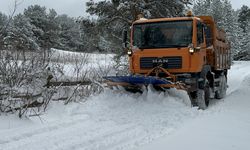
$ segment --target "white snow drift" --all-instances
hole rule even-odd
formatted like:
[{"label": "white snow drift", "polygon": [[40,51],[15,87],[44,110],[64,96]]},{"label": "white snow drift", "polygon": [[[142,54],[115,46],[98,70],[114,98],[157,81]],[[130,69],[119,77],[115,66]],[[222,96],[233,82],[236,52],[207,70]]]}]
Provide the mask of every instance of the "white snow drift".
[{"label": "white snow drift", "polygon": [[250,138],[250,71],[250,62],[235,62],[229,74],[229,87],[227,97],[219,101],[214,99],[208,110],[202,111],[191,107],[187,94],[183,91],[179,91],[172,89],[164,93],[157,92],[150,88],[141,95],[127,93],[121,90],[112,91],[107,89],[102,93],[98,95],[90,97],[85,103],[76,103],[65,106],[60,103],[53,103],[47,113],[40,118],[36,117],[20,120],[13,116],[0,116],[0,150],[19,150],[23,149],[28,150],[75,150],[120,150],[139,149],[143,150],[162,149],[212,149],[224,150],[233,149],[250,149],[248,142]]}]

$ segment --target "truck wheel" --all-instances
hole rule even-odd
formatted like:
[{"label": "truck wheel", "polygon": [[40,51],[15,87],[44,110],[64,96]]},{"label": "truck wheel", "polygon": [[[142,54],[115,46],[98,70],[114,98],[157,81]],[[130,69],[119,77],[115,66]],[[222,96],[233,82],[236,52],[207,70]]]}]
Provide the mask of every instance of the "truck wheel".
[{"label": "truck wheel", "polygon": [[199,108],[200,109],[204,110],[208,107],[210,99],[210,88],[208,82],[206,82],[204,88],[205,89],[198,89],[197,94],[197,104]]},{"label": "truck wheel", "polygon": [[198,108],[204,110],[208,107],[210,98],[210,90],[209,83],[206,79],[205,84],[203,89],[199,89],[196,91],[189,93],[190,98],[192,103],[192,106],[198,106]]},{"label": "truck wheel", "polygon": [[216,99],[221,99],[225,97],[227,88],[227,83],[225,75],[224,74],[220,76],[220,81],[218,91],[216,91],[215,96]]},{"label": "truck wheel", "polygon": [[137,87],[124,87],[124,88],[127,92],[134,93],[134,94],[137,93],[141,93],[142,95],[143,92],[141,88]]}]

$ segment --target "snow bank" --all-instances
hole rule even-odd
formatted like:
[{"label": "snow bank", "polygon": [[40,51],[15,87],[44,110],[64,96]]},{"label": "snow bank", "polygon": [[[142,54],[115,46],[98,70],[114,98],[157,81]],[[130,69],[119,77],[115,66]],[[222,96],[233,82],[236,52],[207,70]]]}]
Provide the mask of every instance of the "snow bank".
[{"label": "snow bank", "polygon": [[[1,128],[0,133],[2,136],[0,138],[0,143],[4,150],[25,149],[95,149],[126,149],[136,147],[136,146],[148,143],[158,138],[171,133],[176,130],[186,122],[191,119],[196,117],[199,113],[197,109],[189,107],[191,106],[183,102],[187,101],[185,93],[180,92],[182,96],[177,97],[173,96],[179,92],[174,90],[164,93],[160,93],[149,89],[149,91],[143,93],[142,95],[138,94],[125,93],[119,90],[114,91],[110,90],[106,90],[101,94],[96,96],[92,96],[85,104],[72,104],[66,107],[57,103],[56,106],[51,106],[47,114],[41,116],[42,123],[38,118],[32,118],[28,121],[32,124],[26,127],[22,126],[19,127]],[[50,140],[46,140],[49,136]],[[15,123],[14,119],[12,123]]]},{"label": "snow bank", "polygon": [[230,71],[229,69],[228,82],[229,88],[227,92],[228,95],[233,92],[239,89],[240,88],[241,88],[243,82],[244,85],[244,78],[246,78],[249,74],[250,76],[250,61],[237,61],[236,63],[235,61],[232,67]]}]

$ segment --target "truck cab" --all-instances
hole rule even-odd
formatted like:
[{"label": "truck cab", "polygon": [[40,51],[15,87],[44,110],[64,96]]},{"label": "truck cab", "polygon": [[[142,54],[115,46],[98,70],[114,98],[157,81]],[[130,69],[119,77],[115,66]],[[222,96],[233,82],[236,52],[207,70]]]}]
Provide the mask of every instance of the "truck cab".
[{"label": "truck cab", "polygon": [[[130,36],[130,45],[128,49],[130,72],[134,75],[143,75],[158,76],[161,78],[165,78],[174,82],[179,82],[185,84],[187,88],[186,89],[189,95],[193,105],[196,105],[203,109],[208,106],[210,97],[214,97],[219,99],[225,97],[227,74],[227,70],[230,69],[231,62],[230,49],[230,45],[226,38],[225,32],[217,27],[215,22],[211,16],[203,16],[195,17],[190,15],[185,17],[150,19],[141,18],[132,24]],[[157,67],[163,68],[165,70],[156,74],[151,70]]]}]

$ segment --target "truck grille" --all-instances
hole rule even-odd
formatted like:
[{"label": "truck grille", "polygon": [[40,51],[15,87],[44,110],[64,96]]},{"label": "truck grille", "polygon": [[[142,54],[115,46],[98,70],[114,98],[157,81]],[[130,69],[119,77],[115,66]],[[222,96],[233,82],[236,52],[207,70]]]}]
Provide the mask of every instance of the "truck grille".
[{"label": "truck grille", "polygon": [[164,57],[160,58],[156,57],[141,57],[140,60],[140,68],[143,69],[151,69],[160,65],[164,68],[167,69],[178,69],[182,68],[182,57],[178,56],[174,56],[176,57]]}]

